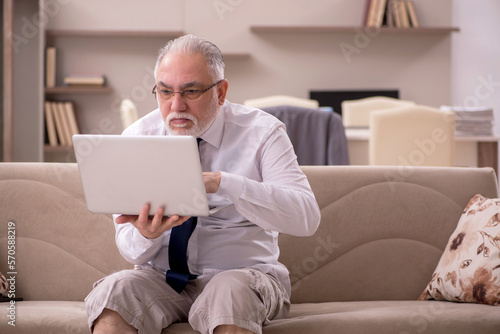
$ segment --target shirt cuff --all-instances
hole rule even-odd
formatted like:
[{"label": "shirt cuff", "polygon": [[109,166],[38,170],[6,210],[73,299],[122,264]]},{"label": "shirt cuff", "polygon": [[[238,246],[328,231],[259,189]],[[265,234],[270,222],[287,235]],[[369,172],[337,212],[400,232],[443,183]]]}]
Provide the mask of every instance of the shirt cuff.
[{"label": "shirt cuff", "polygon": [[154,239],[149,239],[142,235],[138,230],[139,229],[133,228],[132,240],[130,244],[136,254],[138,253],[141,254],[147,251],[154,250],[161,247],[163,239],[163,234],[158,237]]},{"label": "shirt cuff", "polygon": [[216,193],[217,195],[222,196],[228,198],[231,202],[236,203],[243,192],[245,185],[245,177],[238,175],[225,172],[221,172],[221,180],[218,191]]}]

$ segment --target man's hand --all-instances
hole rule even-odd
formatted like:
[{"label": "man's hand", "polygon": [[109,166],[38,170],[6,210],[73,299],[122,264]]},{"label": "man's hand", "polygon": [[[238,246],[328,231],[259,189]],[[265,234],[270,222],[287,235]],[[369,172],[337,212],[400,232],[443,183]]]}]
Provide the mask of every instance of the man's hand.
[{"label": "man's hand", "polygon": [[221,180],[221,173],[219,172],[203,172],[203,176],[205,184],[206,192],[209,193],[216,193],[219,188]]},{"label": "man's hand", "polygon": [[153,239],[159,237],[166,231],[185,222],[190,217],[181,217],[177,215],[168,216],[164,216],[164,208],[159,208],[156,212],[154,216],[149,216],[150,205],[145,203],[139,215],[122,215],[117,217],[114,221],[118,224],[130,223],[137,228],[140,233],[145,237],[149,239]]}]

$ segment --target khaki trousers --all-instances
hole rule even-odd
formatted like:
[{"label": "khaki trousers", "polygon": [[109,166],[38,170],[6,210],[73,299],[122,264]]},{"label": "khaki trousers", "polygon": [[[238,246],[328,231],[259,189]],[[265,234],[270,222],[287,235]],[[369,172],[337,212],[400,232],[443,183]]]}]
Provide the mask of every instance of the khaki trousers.
[{"label": "khaki trousers", "polygon": [[262,326],[273,319],[285,317],[288,313],[290,305],[285,289],[274,276],[252,269],[242,269],[225,271],[215,275],[192,280],[181,294],[176,293],[166,282],[164,273],[153,268],[125,270],[108,276],[95,283],[94,288],[85,300],[90,328],[105,308],[115,311],[121,315],[126,322],[138,329],[139,334],[158,334],[172,323],[188,321],[194,329],[204,334],[212,333],[217,326],[224,324],[230,324],[247,329],[255,333],[262,333]]}]

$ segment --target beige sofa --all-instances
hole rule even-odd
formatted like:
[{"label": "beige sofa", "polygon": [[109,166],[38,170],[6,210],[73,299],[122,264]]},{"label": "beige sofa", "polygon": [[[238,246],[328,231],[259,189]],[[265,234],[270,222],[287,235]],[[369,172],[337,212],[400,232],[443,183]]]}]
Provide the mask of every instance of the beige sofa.
[{"label": "beige sofa", "polygon": [[[426,286],[467,202],[476,192],[491,197],[498,197],[496,177],[491,169],[375,167],[363,166],[318,166],[303,168],[309,179],[322,212],[322,224],[314,236],[301,238],[284,235],[280,236],[281,260],[290,270],[293,283],[292,309],[288,318],[274,321],[264,327],[264,334],[287,333],[500,333],[500,308],[488,305],[416,300]],[[0,333],[72,333],[88,333],[86,314],[82,300],[91,289],[93,282],[114,271],[131,267],[119,254],[114,243],[114,228],[110,216],[92,214],[87,211],[76,164],[12,164],[2,163],[0,167],[1,206],[0,215],[2,230],[0,234],[0,272],[8,273],[6,254],[8,247],[7,227],[11,221],[15,231],[15,295],[24,299],[13,304],[3,303],[0,313]],[[175,324],[162,333],[195,333],[187,324]],[[10,326],[13,318],[16,326]]]}]

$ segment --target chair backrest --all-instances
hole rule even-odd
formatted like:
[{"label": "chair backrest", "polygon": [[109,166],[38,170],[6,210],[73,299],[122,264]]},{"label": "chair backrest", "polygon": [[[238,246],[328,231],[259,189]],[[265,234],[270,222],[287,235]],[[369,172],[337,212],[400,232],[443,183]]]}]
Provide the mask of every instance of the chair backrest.
[{"label": "chair backrest", "polygon": [[309,99],[300,98],[286,95],[274,95],[253,99],[248,99],[243,102],[244,105],[256,108],[264,108],[278,106],[283,106],[285,105],[305,108],[316,109],[319,107],[319,102],[315,100]]},{"label": "chair backrest", "polygon": [[370,121],[371,121],[369,147],[369,161],[371,165],[433,166],[453,166],[454,158],[454,147],[455,143],[454,134],[455,117],[453,112],[441,110],[425,106],[416,105],[377,111],[371,114]]},{"label": "chair backrest", "polygon": [[120,117],[122,122],[122,126],[124,130],[125,129],[133,123],[139,119],[137,108],[133,101],[129,99],[123,99],[120,105]]},{"label": "chair backrest", "polygon": [[287,133],[296,153],[299,165],[348,165],[349,161],[347,141],[344,129],[340,115],[334,112],[330,112],[319,110],[286,105],[262,108],[262,109],[280,120],[285,124]]},{"label": "chair backrest", "polygon": [[404,100],[381,96],[376,96],[355,100],[346,100],[341,103],[342,115],[342,120],[345,127],[369,127],[370,115],[374,111],[396,107],[414,105],[416,104],[412,101]]}]

